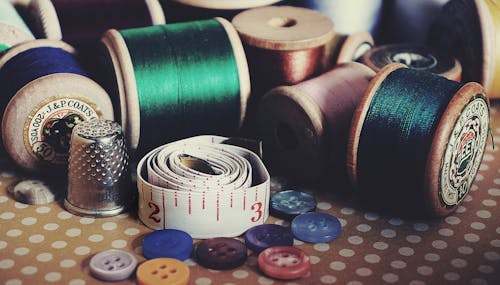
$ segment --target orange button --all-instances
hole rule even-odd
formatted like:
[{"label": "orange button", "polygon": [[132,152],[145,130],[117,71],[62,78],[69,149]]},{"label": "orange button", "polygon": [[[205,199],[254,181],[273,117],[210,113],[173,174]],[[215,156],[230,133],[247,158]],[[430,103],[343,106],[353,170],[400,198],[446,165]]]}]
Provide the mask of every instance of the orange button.
[{"label": "orange button", "polygon": [[183,285],[188,284],[190,271],[186,264],[176,259],[170,258],[154,258],[156,259],[151,259],[144,262],[138,267],[136,274],[137,281],[139,285],[155,285],[160,284]]}]

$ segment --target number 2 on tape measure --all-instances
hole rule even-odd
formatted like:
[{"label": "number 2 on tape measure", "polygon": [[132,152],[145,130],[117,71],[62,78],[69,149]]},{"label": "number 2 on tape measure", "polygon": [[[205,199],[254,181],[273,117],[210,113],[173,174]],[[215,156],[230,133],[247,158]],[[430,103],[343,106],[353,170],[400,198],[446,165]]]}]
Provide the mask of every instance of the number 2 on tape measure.
[{"label": "number 2 on tape measure", "polygon": [[160,210],[159,206],[154,203],[150,201],[148,204],[149,208],[153,209],[149,216],[149,219],[153,220],[154,222],[159,223],[161,220],[157,217],[154,216],[158,214],[159,214]]},{"label": "number 2 on tape measure", "polygon": [[258,216],[253,216],[251,219],[252,222],[256,222],[260,220],[262,216],[263,212],[262,211],[262,202],[255,202],[251,207],[251,209],[253,212],[254,210],[257,215]]}]

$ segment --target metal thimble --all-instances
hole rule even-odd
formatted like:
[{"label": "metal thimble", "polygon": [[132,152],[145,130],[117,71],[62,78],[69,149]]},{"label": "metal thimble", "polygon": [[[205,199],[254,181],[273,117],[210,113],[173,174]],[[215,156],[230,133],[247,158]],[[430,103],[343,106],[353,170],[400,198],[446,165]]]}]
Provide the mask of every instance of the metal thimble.
[{"label": "metal thimble", "polygon": [[122,130],[118,123],[107,120],[95,119],[78,124],[72,131],[69,159],[68,193],[64,203],[67,210],[75,214],[88,216],[103,217],[116,215],[125,210],[132,197],[129,185],[128,164],[128,154]]}]

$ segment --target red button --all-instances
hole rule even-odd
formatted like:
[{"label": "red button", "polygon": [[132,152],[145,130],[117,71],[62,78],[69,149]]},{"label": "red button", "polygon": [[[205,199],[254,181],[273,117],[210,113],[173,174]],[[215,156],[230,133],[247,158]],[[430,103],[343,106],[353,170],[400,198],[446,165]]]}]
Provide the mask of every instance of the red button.
[{"label": "red button", "polygon": [[268,276],[279,279],[294,279],[302,277],[308,273],[310,269],[310,262],[309,257],[301,250],[297,248],[289,246],[274,246],[266,249],[259,254],[258,261],[259,268]]}]

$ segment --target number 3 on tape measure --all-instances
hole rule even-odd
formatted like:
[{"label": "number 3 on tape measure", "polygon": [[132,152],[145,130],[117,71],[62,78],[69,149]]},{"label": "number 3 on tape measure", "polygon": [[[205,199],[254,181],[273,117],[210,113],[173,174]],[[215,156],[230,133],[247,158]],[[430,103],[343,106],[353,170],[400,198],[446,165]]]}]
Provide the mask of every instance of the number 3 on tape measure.
[{"label": "number 3 on tape measure", "polygon": [[256,214],[256,216],[253,216],[251,219],[252,222],[256,222],[260,220],[262,216],[263,212],[262,211],[262,202],[256,202],[251,206],[251,210],[255,212]]}]

